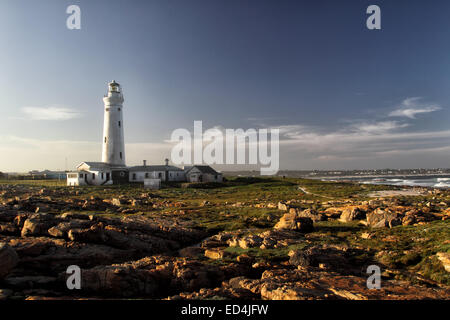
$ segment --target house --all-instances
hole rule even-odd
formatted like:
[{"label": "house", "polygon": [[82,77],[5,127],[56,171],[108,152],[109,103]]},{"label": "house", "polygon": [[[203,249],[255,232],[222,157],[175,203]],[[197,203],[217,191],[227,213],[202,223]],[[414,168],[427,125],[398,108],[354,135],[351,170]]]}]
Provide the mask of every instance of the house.
[{"label": "house", "polygon": [[211,167],[207,165],[196,165],[194,166],[184,167],[184,171],[186,176],[186,180],[189,182],[221,182],[223,181],[223,177],[221,173],[219,173]]},{"label": "house", "polygon": [[166,159],[165,165],[147,165],[145,159],[142,166],[129,167],[129,182],[144,182],[145,179],[160,179],[160,181],[169,182],[179,182],[186,181],[185,173],[182,169],[168,164],[168,159]]},{"label": "house", "polygon": [[121,183],[128,182],[129,177],[129,173],[126,167],[115,166],[107,163],[99,162],[83,162],[77,166],[77,172],[69,172],[67,176],[67,186],[92,185],[109,185],[115,183]]}]

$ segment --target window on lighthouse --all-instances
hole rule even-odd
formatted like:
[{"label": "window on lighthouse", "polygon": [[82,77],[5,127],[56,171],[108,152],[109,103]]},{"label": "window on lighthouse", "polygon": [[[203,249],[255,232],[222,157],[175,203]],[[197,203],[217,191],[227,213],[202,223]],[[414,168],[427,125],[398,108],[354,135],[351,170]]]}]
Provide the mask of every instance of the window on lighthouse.
[{"label": "window on lighthouse", "polygon": [[120,128],[121,126],[121,122],[119,120],[118,124]]},{"label": "window on lighthouse", "polygon": [[120,152],[120,159],[122,159],[122,152]]}]

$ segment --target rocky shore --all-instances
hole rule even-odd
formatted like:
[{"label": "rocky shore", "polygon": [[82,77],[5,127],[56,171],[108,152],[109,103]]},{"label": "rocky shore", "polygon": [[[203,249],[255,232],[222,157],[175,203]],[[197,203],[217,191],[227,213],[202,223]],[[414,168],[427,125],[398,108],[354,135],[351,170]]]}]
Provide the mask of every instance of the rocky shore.
[{"label": "rocky shore", "polygon": [[[450,299],[448,273],[450,268],[448,220],[450,216],[449,195],[444,192],[412,203],[410,199],[389,198],[365,199],[303,199],[301,193],[295,198],[276,201],[272,199],[232,202],[215,202],[213,198],[190,201],[161,194],[119,192],[110,198],[93,194],[93,188],[84,190],[16,185],[0,185],[0,299],[68,299],[91,298],[182,299],[405,299]],[[194,218],[197,212],[211,215],[212,220],[233,219],[235,213],[245,215],[245,228],[206,228]],[[66,269],[72,265],[80,266],[82,273],[81,290],[68,290]],[[382,271],[382,288],[377,290],[367,288],[368,265],[379,265]],[[427,261],[438,270],[439,278],[413,271]],[[426,226],[440,234],[442,247],[431,247],[432,238],[427,239]],[[405,240],[423,242],[424,253],[416,247],[406,247]],[[393,260],[400,250],[405,254]]]}]

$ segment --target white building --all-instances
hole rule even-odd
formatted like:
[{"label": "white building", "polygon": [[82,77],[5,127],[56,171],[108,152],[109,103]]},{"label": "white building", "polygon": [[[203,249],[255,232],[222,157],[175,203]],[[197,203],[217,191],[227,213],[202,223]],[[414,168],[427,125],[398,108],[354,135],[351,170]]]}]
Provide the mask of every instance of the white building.
[{"label": "white building", "polygon": [[145,179],[159,179],[160,182],[222,182],[222,175],[209,166],[198,166],[188,167],[184,169],[169,165],[167,158],[164,165],[147,165],[145,159],[142,166],[126,167],[123,121],[123,104],[124,100],[121,88],[117,82],[114,80],[108,84],[108,93],[103,97],[104,107],[104,120],[102,150],[102,162],[83,162],[77,166],[77,171],[67,173],[67,186],[94,185],[107,185],[134,182],[144,183]]},{"label": "white building", "polygon": [[118,181],[124,182],[128,181],[128,171],[126,167],[121,169],[102,162],[82,162],[77,168],[77,172],[69,172],[67,180],[67,185],[71,186],[88,185],[109,185],[113,184],[113,181],[120,182]]},{"label": "white building", "polygon": [[105,95],[103,99],[104,105],[104,116],[103,139],[102,158],[102,162],[118,166],[125,167],[125,147],[124,140],[123,117],[123,104],[124,100],[120,85],[114,80],[108,84],[109,87],[107,95]]},{"label": "white building", "polygon": [[86,185],[103,185],[128,182],[129,176],[125,161],[124,133],[123,126],[123,104],[124,100],[121,88],[117,82],[114,80],[108,84],[108,93],[103,97],[104,107],[104,120],[102,150],[102,162],[84,162],[77,166],[77,171],[68,173],[67,180],[67,185],[71,186]]},{"label": "white building", "polygon": [[135,166],[129,168],[129,182],[144,182],[145,179],[160,179],[160,181],[169,182],[181,182],[186,181],[185,173],[183,169],[168,164],[167,158],[165,165],[147,165],[145,159],[142,166]]}]

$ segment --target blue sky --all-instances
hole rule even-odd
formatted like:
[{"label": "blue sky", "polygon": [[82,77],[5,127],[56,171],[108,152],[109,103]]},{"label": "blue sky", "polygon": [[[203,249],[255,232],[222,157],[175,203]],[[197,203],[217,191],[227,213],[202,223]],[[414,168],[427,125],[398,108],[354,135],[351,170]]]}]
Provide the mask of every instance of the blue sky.
[{"label": "blue sky", "polygon": [[[280,128],[282,133],[280,148],[282,169],[324,169],[449,167],[450,38],[449,1],[350,1],[178,0],[124,1],[3,0],[0,4],[0,38],[2,42],[0,53],[0,153],[0,171],[24,171],[34,169],[58,169],[71,168],[83,160],[100,160],[103,117],[102,99],[108,81],[115,79],[124,86],[124,118],[127,159],[130,164],[140,163],[143,158],[157,164],[170,154],[170,146],[166,142],[173,130],[179,128],[192,129],[194,120],[202,120],[204,128]],[[372,3],[381,7],[382,30],[366,29],[366,9]],[[66,7],[75,3],[81,7],[81,30],[66,29]]]}]

